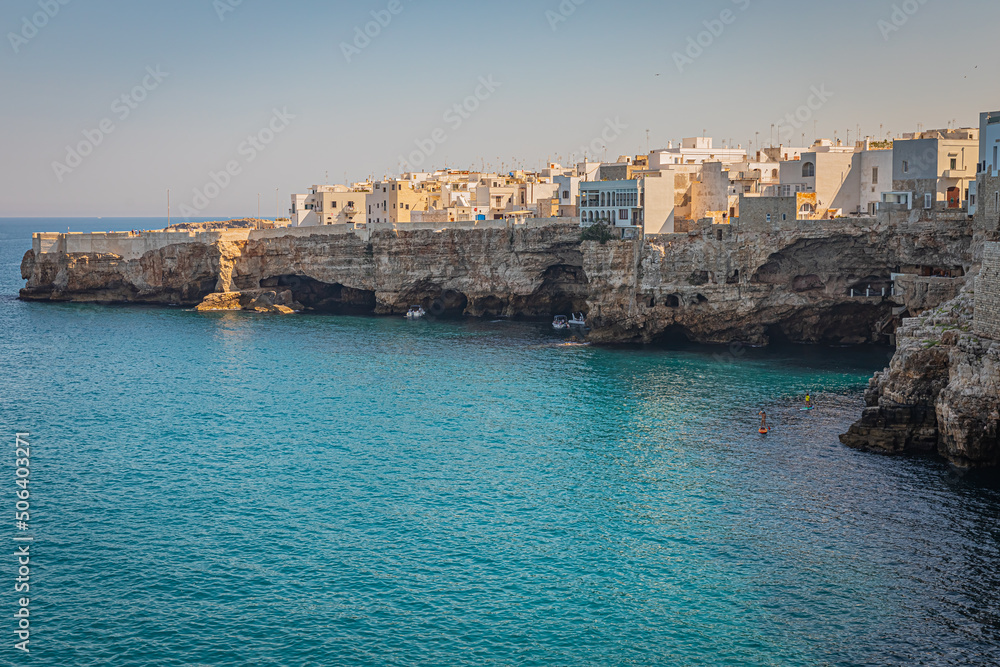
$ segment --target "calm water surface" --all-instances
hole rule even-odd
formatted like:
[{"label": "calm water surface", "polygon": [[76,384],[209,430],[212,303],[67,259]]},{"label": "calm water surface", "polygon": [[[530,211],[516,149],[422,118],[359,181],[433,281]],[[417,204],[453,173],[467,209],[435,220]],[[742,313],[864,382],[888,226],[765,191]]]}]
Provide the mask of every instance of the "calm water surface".
[{"label": "calm water surface", "polygon": [[[7,441],[17,429],[32,432],[32,654],[27,660],[13,652],[12,589],[2,598],[0,664],[131,665],[551,665],[985,665],[1000,662],[1000,487],[989,477],[960,474],[936,460],[885,458],[844,449],[836,438],[857,417],[868,376],[887,363],[888,349],[686,350],[599,349],[569,345],[545,324],[478,321],[417,322],[389,319],[199,314],[182,310],[18,303],[19,263],[33,229],[106,228],[108,221],[7,221],[0,221],[0,407]],[[13,512],[13,452],[0,467],[0,502]],[[765,406],[776,426],[767,438],[756,434],[756,412]],[[15,577],[13,559],[0,560],[0,587]],[[805,391],[817,395],[817,411],[798,410]],[[157,222],[118,221],[113,228],[154,227]],[[0,535],[13,545],[13,520]]]}]

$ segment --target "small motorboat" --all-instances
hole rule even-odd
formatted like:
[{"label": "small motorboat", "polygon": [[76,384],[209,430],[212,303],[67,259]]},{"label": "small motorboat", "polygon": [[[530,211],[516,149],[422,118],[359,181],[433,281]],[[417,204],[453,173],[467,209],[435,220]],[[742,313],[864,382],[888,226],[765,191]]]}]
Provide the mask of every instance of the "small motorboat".
[{"label": "small motorboat", "polygon": [[570,326],[567,316],[560,316],[555,317],[552,325],[554,329],[559,330],[568,330]]},{"label": "small motorboat", "polygon": [[585,317],[583,313],[573,314],[571,318],[567,323],[571,326],[585,327],[586,325]]},{"label": "small motorboat", "polygon": [[426,316],[426,312],[421,306],[417,305],[412,305],[408,311],[405,316],[406,319],[411,320],[416,320],[424,318]]}]

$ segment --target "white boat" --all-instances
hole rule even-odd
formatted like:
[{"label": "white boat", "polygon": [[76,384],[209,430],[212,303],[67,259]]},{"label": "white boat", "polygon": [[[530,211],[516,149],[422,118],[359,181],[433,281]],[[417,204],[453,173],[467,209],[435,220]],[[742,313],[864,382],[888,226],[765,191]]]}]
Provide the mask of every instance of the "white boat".
[{"label": "white boat", "polygon": [[573,314],[568,323],[570,326],[574,326],[585,327],[586,325],[585,317],[583,313]]},{"label": "white boat", "polygon": [[568,330],[570,327],[567,317],[559,315],[555,317],[552,325],[554,329],[559,330]]},{"label": "white boat", "polygon": [[411,306],[405,316],[407,320],[415,320],[424,318],[426,316],[426,312],[420,305]]}]

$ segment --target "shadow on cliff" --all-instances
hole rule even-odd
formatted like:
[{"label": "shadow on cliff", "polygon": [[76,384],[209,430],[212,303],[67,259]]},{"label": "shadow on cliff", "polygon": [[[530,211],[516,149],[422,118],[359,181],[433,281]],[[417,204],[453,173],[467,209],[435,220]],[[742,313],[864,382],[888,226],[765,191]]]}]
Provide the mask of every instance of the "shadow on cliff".
[{"label": "shadow on cliff", "polygon": [[308,277],[295,275],[286,275],[260,280],[260,288],[278,288],[291,290],[294,300],[316,313],[336,315],[372,315],[376,308],[376,295],[374,291],[354,289],[340,284],[329,284]]}]

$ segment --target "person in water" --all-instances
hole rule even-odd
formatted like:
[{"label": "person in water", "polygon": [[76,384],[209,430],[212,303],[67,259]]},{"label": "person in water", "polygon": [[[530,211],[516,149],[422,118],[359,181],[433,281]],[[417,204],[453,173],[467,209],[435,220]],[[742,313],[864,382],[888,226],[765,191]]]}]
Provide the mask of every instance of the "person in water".
[{"label": "person in water", "polygon": [[759,414],[761,421],[760,428],[762,431],[767,430],[766,419],[766,412],[762,409]]},{"label": "person in water", "polygon": [[813,407],[810,394],[807,394],[805,398],[805,407],[810,409]]}]

